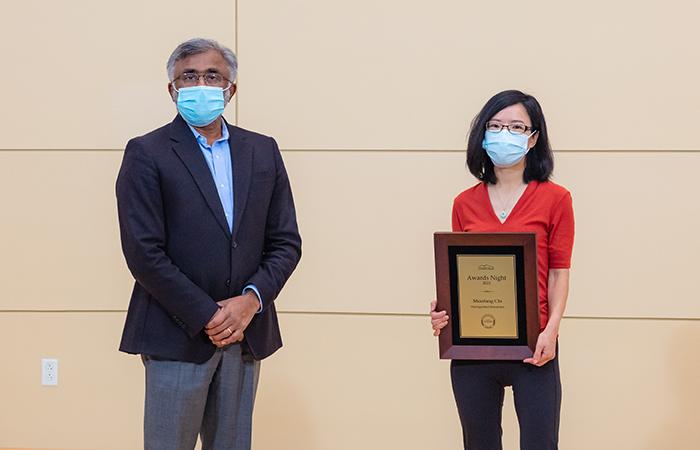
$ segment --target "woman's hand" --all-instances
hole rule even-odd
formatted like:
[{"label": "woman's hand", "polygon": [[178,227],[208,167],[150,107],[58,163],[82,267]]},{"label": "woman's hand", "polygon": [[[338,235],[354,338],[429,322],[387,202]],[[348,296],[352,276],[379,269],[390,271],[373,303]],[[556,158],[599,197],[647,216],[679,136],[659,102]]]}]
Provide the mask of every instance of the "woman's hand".
[{"label": "woman's hand", "polygon": [[540,333],[538,337],[533,357],[522,360],[525,363],[529,363],[539,367],[542,366],[551,360],[556,356],[556,351],[557,333],[546,329]]},{"label": "woman's hand", "polygon": [[436,307],[436,300],[433,300],[430,304],[430,310],[431,320],[433,331],[433,336],[439,336],[442,328],[443,328],[447,325],[449,318],[445,310],[438,312],[435,311]]},{"label": "woman's hand", "polygon": [[538,337],[535,351],[532,357],[523,361],[541,367],[556,356],[556,345],[559,332],[560,323],[563,316],[568,294],[570,271],[569,269],[550,269],[548,277],[548,290],[549,318],[545,328]]}]

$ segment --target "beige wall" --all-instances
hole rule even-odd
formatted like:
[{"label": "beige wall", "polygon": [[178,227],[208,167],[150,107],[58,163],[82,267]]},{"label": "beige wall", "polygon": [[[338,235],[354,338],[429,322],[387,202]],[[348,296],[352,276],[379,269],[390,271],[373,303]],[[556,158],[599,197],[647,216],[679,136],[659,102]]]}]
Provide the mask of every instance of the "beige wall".
[{"label": "beige wall", "polygon": [[[119,450],[140,448],[144,376],[138,359],[116,352],[131,283],[119,250],[113,186],[125,141],[169,121],[175,112],[165,90],[165,60],[176,43],[195,34],[213,37],[238,50],[241,64],[238,102],[227,109],[229,121],[278,137],[295,191],[304,243],[304,260],[278,301],[286,348],[264,363],[255,416],[254,447],[259,450],[436,449],[460,448],[459,425],[449,385],[448,364],[439,360],[425,312],[433,294],[432,231],[448,229],[452,197],[475,182],[465,171],[462,150],[469,121],[489,96],[503,88],[522,88],[539,97],[547,115],[556,152],[556,180],[572,190],[577,220],[572,292],[561,335],[561,363],[564,387],[561,433],[562,449],[693,450],[699,441],[700,301],[697,282],[700,218],[696,172],[700,169],[700,144],[692,125],[700,118],[699,65],[695,56],[700,33],[692,21],[700,12],[696,2],[540,2],[534,8],[509,0],[495,6],[458,1],[216,1],[213,14],[184,1],[112,2],[34,0],[11,3],[0,17],[0,49],[5,59],[0,80],[7,87],[0,111],[0,230],[0,447]],[[59,357],[60,386],[40,386],[40,358]],[[506,449],[517,448],[517,423],[509,395],[503,411]]]}]

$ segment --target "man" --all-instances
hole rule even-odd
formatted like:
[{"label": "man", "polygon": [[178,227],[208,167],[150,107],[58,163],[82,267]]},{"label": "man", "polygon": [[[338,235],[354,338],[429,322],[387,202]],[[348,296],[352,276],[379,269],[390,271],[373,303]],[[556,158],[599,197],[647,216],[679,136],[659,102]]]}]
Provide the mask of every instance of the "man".
[{"label": "man", "polygon": [[237,59],[232,51],[211,40],[193,39],[178,45],[168,60],[169,91],[179,113],[171,123],[128,142],[116,185],[122,246],[127,264],[136,281],[132,294],[120,348],[124,352],[142,355],[146,374],[144,439],[146,450],[193,449],[200,434],[204,450],[250,449],[251,421],[260,361],[282,346],[274,301],[300,259],[301,247],[291,189],[277,144],[274,139],[227,124],[221,114],[236,91]]}]

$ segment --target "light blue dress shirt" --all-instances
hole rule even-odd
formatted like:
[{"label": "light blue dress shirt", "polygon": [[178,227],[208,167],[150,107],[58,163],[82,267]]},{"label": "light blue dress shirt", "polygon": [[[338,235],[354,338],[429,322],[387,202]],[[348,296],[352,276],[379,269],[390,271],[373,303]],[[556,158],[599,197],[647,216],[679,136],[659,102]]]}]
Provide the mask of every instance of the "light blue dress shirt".
[{"label": "light blue dress shirt", "polygon": [[[211,145],[209,145],[206,138],[202,135],[193,127],[188,124],[194,135],[211,173],[222,205],[230,232],[232,232],[233,224],[234,201],[233,188],[233,176],[231,155],[229,143],[229,133],[228,128],[223,120],[221,120],[222,128],[222,136]],[[260,302],[260,306],[258,313],[262,311],[262,300],[259,292],[255,285],[249,284],[243,290],[243,294],[252,289],[257,296]]]}]

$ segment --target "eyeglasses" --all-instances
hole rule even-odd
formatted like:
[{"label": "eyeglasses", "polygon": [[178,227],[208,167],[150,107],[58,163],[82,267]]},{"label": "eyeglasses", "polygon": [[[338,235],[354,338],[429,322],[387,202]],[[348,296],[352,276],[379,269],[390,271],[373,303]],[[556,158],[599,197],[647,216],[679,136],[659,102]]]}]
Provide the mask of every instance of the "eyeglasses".
[{"label": "eyeglasses", "polygon": [[185,72],[173,80],[173,82],[179,80],[181,84],[181,87],[191,87],[199,84],[199,79],[202,78],[206,86],[221,87],[227,90],[232,84],[232,82],[216,72],[208,72],[201,74],[194,72]]},{"label": "eyeglasses", "polygon": [[515,135],[524,134],[528,131],[534,129],[531,127],[529,127],[521,123],[503,124],[499,122],[491,121],[486,123],[486,130],[493,132],[500,132],[503,128],[507,128],[510,133]]}]

